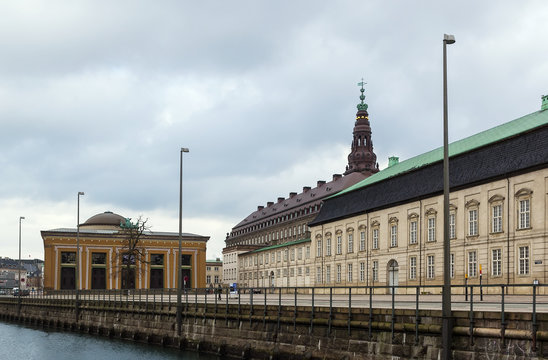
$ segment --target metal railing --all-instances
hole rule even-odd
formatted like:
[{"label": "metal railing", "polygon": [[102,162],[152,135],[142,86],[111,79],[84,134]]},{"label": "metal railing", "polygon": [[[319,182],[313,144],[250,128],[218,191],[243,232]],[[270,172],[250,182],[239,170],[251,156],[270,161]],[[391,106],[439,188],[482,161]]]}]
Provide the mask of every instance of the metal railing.
[{"label": "metal railing", "polygon": [[[323,308],[327,314],[327,330],[330,335],[333,329],[335,309],[347,308],[345,326],[349,336],[353,330],[353,309],[359,308],[368,309],[367,335],[371,340],[373,335],[373,309],[390,309],[390,330],[393,341],[396,331],[396,309],[414,310],[415,341],[418,341],[419,327],[421,323],[420,310],[441,310],[441,286],[362,286],[348,287],[326,286],[324,287],[259,287],[241,288],[236,292],[230,292],[228,288],[219,289],[203,288],[185,289],[182,297],[183,314],[185,318],[193,316],[195,321],[198,316],[205,318],[212,316],[214,320],[224,315],[226,325],[232,312],[228,309],[237,309],[236,318],[238,322],[247,321],[251,325],[260,319],[265,329],[267,321],[275,323],[279,331],[282,320],[282,306],[286,312],[292,310],[292,327],[296,332],[298,323],[302,325],[302,320],[298,318],[298,307],[309,307],[309,333],[313,333],[316,322],[316,309]],[[487,285],[452,285],[452,312],[469,312],[469,327],[470,345],[474,344],[474,329],[476,321],[476,311],[500,313],[502,342],[505,343],[507,326],[507,312],[518,312],[531,314],[530,326],[533,349],[537,347],[538,313],[548,313],[548,286],[543,284],[491,284]],[[81,308],[100,306],[104,308],[128,308],[144,312],[176,312],[177,289],[140,289],[118,290],[81,290],[79,295]],[[69,307],[75,306],[76,296],[75,290],[47,290],[41,291],[30,291],[29,295],[22,298],[23,305],[33,303],[55,304]],[[11,295],[0,295],[0,301],[18,298]],[[257,306],[262,306],[262,313],[256,312]],[[274,311],[275,316],[269,316],[267,310]],[[244,305],[249,314],[241,313]],[[341,323],[340,318],[337,324],[340,329]],[[345,313],[338,310],[338,314]]]}]

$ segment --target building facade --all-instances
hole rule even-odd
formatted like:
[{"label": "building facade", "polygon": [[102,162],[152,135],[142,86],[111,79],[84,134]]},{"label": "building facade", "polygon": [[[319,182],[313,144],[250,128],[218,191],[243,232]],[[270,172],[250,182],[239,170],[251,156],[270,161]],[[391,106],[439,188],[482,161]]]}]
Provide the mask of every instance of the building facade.
[{"label": "building facade", "polygon": [[221,284],[223,281],[223,263],[219,257],[214,260],[206,260],[206,286]]},{"label": "building facade", "polygon": [[[139,229],[127,219],[111,212],[105,212],[92,217],[79,226],[79,272],[76,268],[77,246],[77,229],[61,228],[41,232],[44,244],[44,288],[59,290],[76,288],[76,274],[78,273],[79,289],[120,289],[177,288],[177,260],[179,240],[179,234],[171,232],[154,232],[144,229],[137,240],[130,232]],[[182,240],[181,265],[184,286],[190,288],[205,287],[205,269],[207,236],[183,233]]]},{"label": "building facade", "polygon": [[[249,286],[384,286],[398,285],[419,286],[429,285],[438,286],[443,283],[443,181],[442,170],[443,148],[400,162],[393,158],[389,167],[327,199],[315,219],[310,224],[310,239],[257,249],[242,255],[240,261],[241,281]],[[543,100],[542,110],[450,144],[450,210],[449,219],[451,280],[453,284],[484,284],[528,284],[548,282],[548,115],[548,95]],[[511,288],[511,292],[530,292],[530,288]],[[439,294],[441,287],[420,290]],[[388,294],[390,288],[374,290]],[[501,290],[485,288],[485,292]]]},{"label": "building facade", "polygon": [[[548,104],[545,96],[542,110],[459,141],[450,145],[450,211],[449,218],[451,284],[479,284],[481,278],[483,284],[531,284],[535,281],[546,284],[548,272],[547,220],[548,214]],[[316,254],[315,267],[315,285],[441,285],[443,281],[443,219],[442,148],[391,166],[325,202],[319,215],[310,225],[312,230],[312,246]],[[531,290],[516,287],[515,292]]]}]

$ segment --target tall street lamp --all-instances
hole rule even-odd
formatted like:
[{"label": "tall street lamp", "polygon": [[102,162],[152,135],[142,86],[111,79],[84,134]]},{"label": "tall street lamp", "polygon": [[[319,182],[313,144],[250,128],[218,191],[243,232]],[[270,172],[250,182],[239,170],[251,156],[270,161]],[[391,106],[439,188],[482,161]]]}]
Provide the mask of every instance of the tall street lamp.
[{"label": "tall street lamp", "polygon": [[80,196],[84,195],[84,192],[78,192],[77,195],[77,242],[76,265],[76,269],[75,274],[76,278],[75,280],[76,290],[76,294],[75,311],[76,321],[78,321],[79,315],[79,299],[80,283],[79,279],[80,275],[80,250],[79,231],[80,223],[79,218],[80,200]]},{"label": "tall street lamp", "polygon": [[21,216],[19,218],[19,259],[18,280],[18,285],[17,285],[19,290],[18,293],[18,311],[20,311],[21,305],[21,291],[22,293],[21,284],[21,269],[22,265],[21,254],[21,223],[24,218],[25,220],[25,217]]},{"label": "tall street lamp", "polygon": [[179,242],[178,246],[177,269],[178,279],[177,302],[177,330],[179,335],[181,334],[182,318],[182,300],[181,302],[182,294],[182,276],[181,263],[182,241],[182,194],[183,164],[183,153],[188,153],[190,149],[186,148],[180,148],[180,184],[179,190],[180,194],[179,199]]},{"label": "tall street lamp", "polygon": [[450,250],[449,227],[449,174],[448,151],[448,114],[447,91],[447,59],[446,48],[447,44],[451,44],[455,43],[455,39],[453,35],[444,34],[443,45],[443,106],[444,150],[443,173],[444,203],[444,220],[443,259],[444,261],[442,301],[442,359],[447,360],[451,359],[452,329],[453,322],[451,308],[451,288],[450,265]]}]

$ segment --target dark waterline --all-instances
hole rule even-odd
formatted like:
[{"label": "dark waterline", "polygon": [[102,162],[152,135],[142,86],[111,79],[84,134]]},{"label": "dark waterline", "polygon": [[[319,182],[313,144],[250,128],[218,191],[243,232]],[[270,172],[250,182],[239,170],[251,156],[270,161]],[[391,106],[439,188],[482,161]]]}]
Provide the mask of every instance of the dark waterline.
[{"label": "dark waterline", "polygon": [[10,359],[71,360],[96,360],[100,359],[119,360],[157,360],[161,359],[208,360],[220,360],[218,356],[161,347],[153,345],[149,345],[126,341],[110,339],[103,337],[67,332],[31,328],[19,325],[0,322],[0,346],[2,359]]}]

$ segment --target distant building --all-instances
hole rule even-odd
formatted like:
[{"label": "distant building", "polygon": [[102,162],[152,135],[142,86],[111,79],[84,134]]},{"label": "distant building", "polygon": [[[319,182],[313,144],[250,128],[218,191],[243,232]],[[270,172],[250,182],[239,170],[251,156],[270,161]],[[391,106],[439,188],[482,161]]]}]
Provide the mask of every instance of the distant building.
[{"label": "distant building", "polygon": [[[80,260],[79,283],[81,289],[119,289],[176,288],[178,283],[177,273],[177,261],[179,234],[173,232],[143,231],[135,252],[128,251],[128,232],[133,226],[129,220],[111,212],[105,212],[91,217],[80,226],[79,236],[80,248]],[[44,243],[44,287],[50,289],[75,289],[76,279],[77,228],[60,228],[41,232]],[[181,264],[184,286],[193,288],[205,286],[205,265],[207,236],[183,233],[182,238]]]},{"label": "distant building", "polygon": [[[225,265],[224,275],[225,283],[238,282],[242,286],[288,286],[308,284],[305,277],[287,267],[287,263],[281,260],[283,255],[284,259],[302,256],[302,261],[310,251],[310,230],[307,224],[314,219],[320,211],[324,199],[363,180],[379,171],[376,155],[373,150],[372,133],[367,110],[368,106],[365,102],[364,88],[362,84],[360,100],[355,120],[351,149],[344,175],[335,174],[330,182],[318,180],[315,188],[305,186],[301,193],[291,192],[288,198],[278,197],[277,202],[268,202],[266,206],[258,206],[257,209],[235,226],[225,239],[226,246],[223,250]],[[274,256],[266,258],[262,256],[265,250]],[[293,251],[287,251],[292,245],[299,246]],[[307,274],[311,270],[305,266],[303,274]],[[240,271],[243,267],[249,271]],[[272,249],[277,249],[275,255]]]},{"label": "distant building", "polygon": [[206,286],[221,284],[223,281],[223,263],[219,257],[214,260],[206,260]]}]

